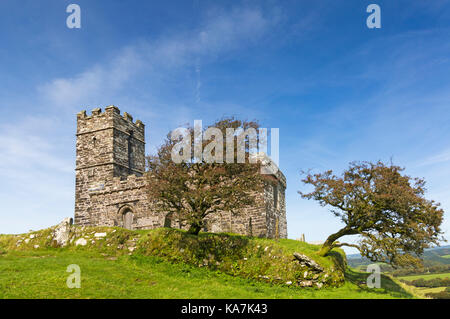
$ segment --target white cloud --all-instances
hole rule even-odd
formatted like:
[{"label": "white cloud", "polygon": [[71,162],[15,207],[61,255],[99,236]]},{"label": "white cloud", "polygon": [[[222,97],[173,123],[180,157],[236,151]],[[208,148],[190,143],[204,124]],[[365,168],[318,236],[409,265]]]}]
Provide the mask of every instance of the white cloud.
[{"label": "white cloud", "polygon": [[47,169],[62,173],[72,172],[73,168],[63,156],[58,153],[58,149],[54,143],[56,138],[48,134],[49,126],[53,126],[52,121],[47,118],[43,118],[27,117],[21,123],[9,124],[0,126],[0,157],[2,160],[0,163],[0,175],[14,177],[21,176],[20,172],[28,168]]},{"label": "white cloud", "polygon": [[[129,86],[129,82],[140,76],[145,76],[146,80],[151,83],[147,93],[157,95],[159,86],[172,82],[171,76],[181,68],[186,67],[198,68],[200,62],[207,63],[217,60],[224,54],[236,49],[241,49],[258,40],[269,28],[276,21],[275,17],[266,17],[260,9],[241,8],[228,11],[213,12],[203,25],[195,30],[177,32],[157,40],[147,41],[141,41],[118,51],[113,59],[93,66],[69,78],[55,78],[37,89],[46,101],[54,107],[72,109],[79,109],[81,105],[93,105],[107,99],[117,100],[117,96],[123,88]],[[198,77],[194,86],[197,94],[201,85],[201,81]]]},{"label": "white cloud", "polygon": [[446,150],[444,151],[439,153],[428,157],[424,159],[416,165],[419,166],[427,166],[432,165],[445,163],[450,161],[450,150]]},{"label": "white cloud", "polygon": [[[175,99],[179,87],[192,89],[192,95],[196,98],[200,108],[209,109],[200,99],[201,78],[200,67],[221,59],[234,50],[242,50],[261,38],[275,21],[276,17],[264,14],[259,8],[237,8],[229,11],[222,10],[210,11],[204,22],[193,30],[175,30],[156,39],[137,41],[112,53],[109,58],[89,66],[72,76],[52,79],[37,87],[34,108],[51,116],[19,118],[14,124],[0,124],[0,176],[4,181],[0,187],[0,198],[4,203],[3,210],[14,213],[1,215],[5,223],[0,224],[0,233],[20,232],[56,224],[62,218],[73,215],[74,177],[75,156],[74,151],[75,113],[85,108],[114,104],[126,107],[127,111],[139,110],[139,117],[164,117],[164,121],[158,121],[146,130],[151,130],[152,142],[159,136],[163,137],[171,125],[180,125],[192,118],[192,109],[182,98]],[[178,74],[187,70],[195,71],[197,66],[198,78],[192,78],[191,86],[178,82],[187,80]],[[169,105],[172,112],[160,112]],[[202,116],[208,113],[218,114],[213,110],[206,110]]]},{"label": "white cloud", "polygon": [[70,146],[64,137],[52,136],[52,131],[58,125],[54,118],[38,117],[25,117],[20,123],[0,125],[0,177],[2,181],[0,188],[0,199],[2,203],[2,222],[0,226],[0,233],[13,233],[46,227],[55,224],[62,218],[73,215],[74,169],[74,159],[63,151]]}]

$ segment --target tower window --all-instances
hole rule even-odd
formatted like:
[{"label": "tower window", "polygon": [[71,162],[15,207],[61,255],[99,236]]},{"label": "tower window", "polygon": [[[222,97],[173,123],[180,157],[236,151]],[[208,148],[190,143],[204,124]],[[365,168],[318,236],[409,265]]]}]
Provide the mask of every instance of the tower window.
[{"label": "tower window", "polygon": [[133,131],[131,130],[127,132],[129,133],[128,140],[128,160],[129,174],[133,173],[132,172],[132,145]]},{"label": "tower window", "polygon": [[277,209],[278,209],[278,185],[273,185],[273,194],[274,208]]}]

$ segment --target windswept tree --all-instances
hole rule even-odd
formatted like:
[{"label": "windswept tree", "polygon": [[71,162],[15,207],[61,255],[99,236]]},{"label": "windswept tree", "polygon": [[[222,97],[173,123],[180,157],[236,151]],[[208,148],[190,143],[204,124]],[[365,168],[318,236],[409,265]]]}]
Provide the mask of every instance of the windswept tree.
[{"label": "windswept tree", "polygon": [[[299,192],[303,198],[316,200],[323,206],[332,206],[331,212],[340,219],[346,225],[337,232],[328,237],[319,251],[320,255],[325,256],[335,247],[349,246],[357,248],[363,256],[373,261],[380,261],[389,263],[395,267],[420,264],[419,256],[423,254],[424,249],[434,244],[439,245],[439,241],[443,240],[440,226],[443,220],[443,211],[435,201],[425,199],[425,180],[418,178],[412,178],[401,173],[405,170],[398,166],[377,161],[377,163],[363,162],[353,162],[345,172],[339,178],[330,170],[323,173],[313,174],[308,173],[302,181],[306,184],[314,187],[313,191],[309,193]],[[360,235],[358,244],[341,243],[337,240],[346,235]]]},{"label": "windswept tree", "polygon": [[255,194],[263,189],[263,181],[260,171],[260,163],[253,160],[251,156],[260,138],[258,133],[259,123],[252,121],[243,121],[232,118],[225,118],[208,127],[198,130],[195,126],[179,131],[174,131],[168,134],[163,144],[159,148],[156,155],[147,157],[148,177],[148,193],[161,213],[169,213],[172,218],[187,224],[189,233],[196,234],[205,226],[205,219],[209,216],[223,211],[227,211],[237,214],[246,205],[254,205],[256,200]]}]

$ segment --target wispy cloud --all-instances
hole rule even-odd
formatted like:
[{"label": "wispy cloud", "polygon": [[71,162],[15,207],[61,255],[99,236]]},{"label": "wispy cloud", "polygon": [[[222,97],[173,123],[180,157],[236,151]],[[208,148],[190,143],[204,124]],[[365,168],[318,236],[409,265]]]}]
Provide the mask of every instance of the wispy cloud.
[{"label": "wispy cloud", "polygon": [[7,176],[16,179],[21,176],[20,172],[26,171],[31,168],[37,171],[46,169],[61,173],[73,173],[73,164],[61,154],[58,154],[57,147],[54,143],[57,139],[48,132],[53,125],[52,119],[35,117],[26,117],[21,123],[7,124],[0,125],[0,157],[2,160],[0,163],[0,175]]},{"label": "wispy cloud", "polygon": [[204,23],[195,30],[177,32],[152,41],[140,41],[118,51],[112,60],[96,64],[72,77],[54,79],[37,88],[44,99],[56,107],[79,108],[81,104],[89,105],[102,98],[115,96],[133,80],[140,76],[145,75],[147,81],[151,82],[152,86],[147,88],[147,94],[153,93],[157,96],[158,89],[163,81],[165,85],[171,82],[170,75],[186,67],[194,68],[197,75],[195,82],[196,97],[199,101],[199,90],[202,84],[199,78],[200,64],[210,63],[219,59],[225,54],[236,49],[242,49],[257,42],[261,37],[276,22],[276,17],[263,13],[259,8],[236,8],[230,11],[216,11],[210,14]]},{"label": "wispy cloud", "polygon": [[422,160],[417,164],[415,165],[420,166],[427,166],[432,165],[445,163],[450,162],[450,150],[446,150],[444,151],[439,153],[435,155],[433,155]]},{"label": "wispy cloud", "polygon": [[377,38],[364,42],[328,64],[320,67],[309,75],[310,81],[306,84],[311,91],[322,85],[321,93],[329,91],[332,97],[336,88],[345,93],[343,99],[334,101],[328,106],[307,111],[296,119],[298,128],[302,131],[297,140],[292,139],[282,151],[281,163],[286,163],[285,175],[291,176],[287,198],[288,212],[294,215],[301,211],[301,217],[293,216],[290,220],[291,229],[303,230],[308,238],[323,239],[329,234],[338,230],[340,224],[326,221],[318,228],[311,225],[319,225],[321,216],[331,216],[326,210],[299,198],[295,191],[304,187],[300,182],[299,170],[310,168],[321,171],[332,168],[338,174],[353,160],[389,160],[393,155],[394,163],[406,167],[406,173],[412,176],[424,177],[428,187],[427,197],[441,202],[446,211],[443,228],[448,233],[450,225],[448,220],[449,201],[450,153],[447,124],[450,119],[450,88],[446,71],[450,68],[448,37],[442,30],[421,30]]},{"label": "wispy cloud", "polygon": [[74,158],[68,154],[61,152],[61,145],[68,144],[66,140],[52,135],[53,130],[58,123],[56,118],[34,117],[26,117],[19,123],[0,125],[0,177],[2,181],[0,188],[0,199],[3,203],[2,212],[2,226],[0,232],[6,232],[11,233],[46,227],[53,224],[57,223],[60,218],[72,215],[74,183],[73,173],[74,169]]},{"label": "wispy cloud", "polygon": [[[186,91],[190,89],[199,109],[208,107],[202,103],[200,92],[202,86],[201,67],[223,58],[235,50],[241,50],[258,42],[276,20],[271,12],[264,12],[258,8],[236,8],[229,10],[217,9],[208,13],[203,21],[196,28],[187,30],[171,30],[157,38],[136,40],[131,38],[129,45],[117,49],[104,60],[99,60],[70,77],[53,78],[37,86],[36,94],[33,98],[36,112],[33,116],[21,117],[12,122],[0,122],[0,176],[3,180],[0,197],[6,203],[3,208],[23,217],[18,219],[11,216],[1,216],[9,227],[1,228],[0,232],[15,232],[37,227],[43,227],[56,223],[59,219],[73,214],[74,152],[74,114],[84,108],[103,106],[110,104],[126,107],[127,111],[139,109],[139,116],[166,118],[151,125],[152,143],[157,144],[172,126],[185,124],[187,119],[192,119],[192,105],[187,105],[182,98],[176,99],[180,86]],[[193,79],[179,77],[180,73],[192,72],[196,73]],[[199,110],[199,114],[216,113],[212,110],[203,112]],[[169,106],[172,112],[160,112]],[[179,81],[193,81],[188,85]]]},{"label": "wispy cloud", "polygon": [[110,96],[113,91],[120,90],[123,86],[142,66],[143,60],[136,47],[128,47],[120,50],[112,60],[103,64],[98,64],[94,65],[89,69],[81,72],[70,78],[56,78],[38,87],[38,91],[46,101],[50,102],[52,106],[59,108],[79,108],[81,104],[96,101],[101,95],[106,96]]}]

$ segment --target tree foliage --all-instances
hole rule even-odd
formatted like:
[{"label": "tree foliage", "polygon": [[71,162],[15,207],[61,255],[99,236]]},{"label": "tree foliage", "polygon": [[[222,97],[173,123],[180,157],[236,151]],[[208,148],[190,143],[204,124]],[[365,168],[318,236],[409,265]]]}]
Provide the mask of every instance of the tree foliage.
[{"label": "tree foliage", "polygon": [[410,281],[406,280],[400,280],[404,283],[417,287],[437,288],[438,287],[450,287],[450,277],[445,277],[447,278],[433,278],[428,280],[423,278],[419,278],[415,280]]},{"label": "tree foliage", "polygon": [[[188,233],[197,234],[205,225],[205,218],[213,214],[217,214],[223,211],[228,211],[236,214],[246,205],[253,205],[256,199],[255,194],[261,190],[263,186],[259,163],[248,163],[251,151],[250,143],[244,141],[245,157],[245,163],[228,163],[206,162],[195,157],[195,146],[196,138],[193,126],[187,128],[188,135],[192,138],[189,157],[194,159],[179,163],[173,162],[172,151],[177,143],[179,144],[182,138],[173,140],[169,133],[163,145],[159,147],[156,155],[147,157],[148,175],[148,193],[155,203],[156,209],[164,213],[170,213],[173,220],[185,223],[189,226]],[[218,121],[209,127],[214,127],[219,129],[223,137],[227,128],[258,129],[259,123],[252,121],[243,121],[232,118],[226,118]],[[223,152],[224,158],[228,140],[222,138],[223,147],[208,148],[213,157],[217,152]],[[208,145],[219,137],[211,136],[200,141],[203,150],[207,149]],[[237,155],[237,136],[235,133],[233,140],[234,160]],[[203,128],[204,134],[207,128]]]},{"label": "tree foliage", "polygon": [[[394,266],[412,265],[421,263],[418,257],[422,254],[424,249],[434,244],[438,245],[440,240],[445,240],[440,236],[442,233],[440,228],[443,218],[443,211],[435,201],[425,199],[425,180],[418,178],[413,178],[402,174],[404,168],[379,161],[375,163],[365,162],[352,162],[347,170],[339,178],[330,170],[323,173],[313,174],[308,173],[302,181],[306,184],[314,186],[314,190],[309,193],[299,192],[303,198],[316,200],[323,206],[331,206],[333,214],[341,219],[345,226],[337,232],[329,236],[323,245],[320,254],[325,256],[333,247],[350,246],[357,248],[363,256],[373,261],[380,261],[389,263]],[[356,244],[341,243],[337,240],[346,235],[360,235],[360,241]]]}]

